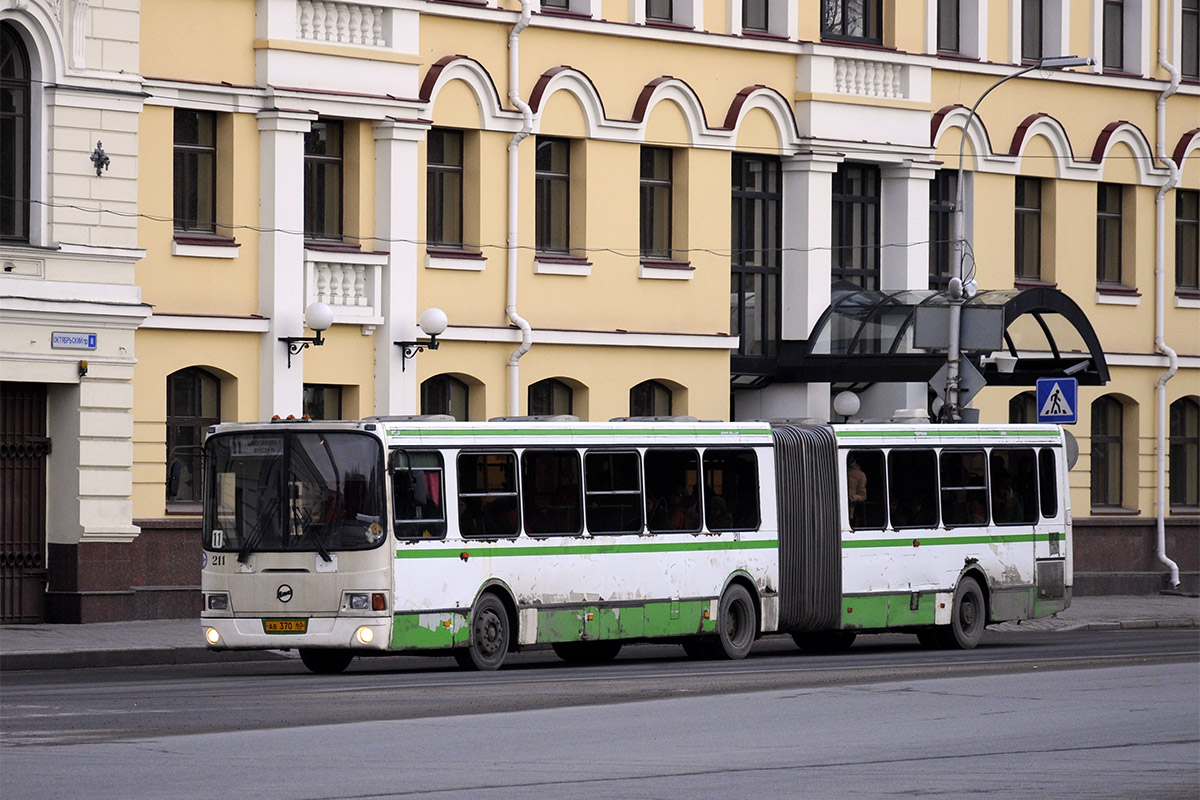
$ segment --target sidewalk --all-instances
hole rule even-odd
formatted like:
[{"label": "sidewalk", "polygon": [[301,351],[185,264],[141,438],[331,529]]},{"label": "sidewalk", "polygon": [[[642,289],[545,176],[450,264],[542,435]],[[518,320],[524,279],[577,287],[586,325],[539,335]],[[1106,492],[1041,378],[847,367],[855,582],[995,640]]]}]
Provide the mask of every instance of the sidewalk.
[{"label": "sidewalk", "polygon": [[[150,620],[72,625],[0,625],[0,671],[229,662],[237,660],[269,660],[289,657],[275,651],[209,651],[202,644],[202,627],[198,618],[178,620]],[[1200,598],[1174,595],[1104,596],[1075,598],[1071,607],[1061,614],[1048,618],[993,626],[988,629],[996,633],[1040,631],[1111,630],[1151,628],[1200,628]]]}]

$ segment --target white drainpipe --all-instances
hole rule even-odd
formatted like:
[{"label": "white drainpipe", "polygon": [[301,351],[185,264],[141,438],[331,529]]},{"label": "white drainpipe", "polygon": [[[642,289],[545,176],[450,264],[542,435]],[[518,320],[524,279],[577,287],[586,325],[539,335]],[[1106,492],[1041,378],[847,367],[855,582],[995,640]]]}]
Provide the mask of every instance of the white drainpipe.
[{"label": "white drainpipe", "polygon": [[1170,74],[1170,83],[1159,97],[1156,108],[1157,116],[1157,157],[1171,171],[1168,180],[1158,191],[1156,197],[1155,321],[1155,348],[1168,358],[1168,369],[1159,378],[1156,385],[1157,417],[1156,448],[1156,504],[1157,558],[1169,568],[1171,588],[1177,588],[1180,582],[1178,565],[1167,556],[1165,535],[1167,418],[1166,383],[1173,378],[1178,369],[1178,358],[1176,352],[1164,342],[1166,290],[1165,257],[1166,228],[1165,215],[1166,195],[1179,184],[1180,174],[1178,166],[1166,153],[1166,100],[1177,91],[1180,80],[1179,71],[1168,61],[1166,45],[1168,40],[1169,18],[1173,3],[1159,2],[1158,58],[1160,66]]},{"label": "white drainpipe", "polygon": [[523,126],[512,138],[508,146],[508,223],[507,246],[507,290],[506,313],[510,322],[522,331],[521,345],[512,352],[508,361],[509,391],[509,414],[515,416],[520,414],[520,401],[519,360],[532,347],[532,330],[530,324],[517,313],[518,210],[518,149],[522,140],[529,136],[532,130],[532,110],[519,96],[519,60],[518,37],[530,22],[531,9],[529,0],[522,0],[520,19],[509,34],[509,100],[523,115]]}]

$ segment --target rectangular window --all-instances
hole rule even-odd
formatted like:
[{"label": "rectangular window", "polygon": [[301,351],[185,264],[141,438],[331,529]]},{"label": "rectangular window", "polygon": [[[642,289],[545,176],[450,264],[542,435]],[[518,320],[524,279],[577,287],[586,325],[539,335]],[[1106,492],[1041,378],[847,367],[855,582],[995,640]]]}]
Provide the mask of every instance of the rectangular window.
[{"label": "rectangular window", "polygon": [[1122,279],[1122,231],[1123,223],[1122,200],[1122,186],[1114,184],[1100,183],[1097,187],[1097,277],[1098,283],[1120,284]]},{"label": "rectangular window", "polygon": [[446,529],[444,498],[443,458],[439,452],[395,450],[391,457],[391,468],[394,502],[394,530],[397,538],[444,538]]},{"label": "rectangular window", "polygon": [[672,22],[674,18],[673,15],[673,4],[672,0],[647,0],[646,5],[646,19],[662,22]]},{"label": "rectangular window", "polygon": [[651,532],[698,532],[701,526],[699,496],[699,455],[693,450],[648,449],[644,456],[648,515],[648,527]]},{"label": "rectangular window", "polygon": [[1017,177],[1016,181],[1015,218],[1015,274],[1017,280],[1041,280],[1041,222],[1042,214],[1041,179]]},{"label": "rectangular window", "polygon": [[535,247],[538,252],[555,253],[567,253],[570,248],[569,234],[570,224],[570,169],[571,141],[538,136],[536,148],[535,171]]},{"label": "rectangular window", "polygon": [[1038,516],[1038,469],[1035,451],[1031,448],[1015,449],[993,449],[989,456],[992,514],[995,524],[1027,524],[1035,522]]},{"label": "rectangular window", "polygon": [[1172,403],[1169,410],[1169,476],[1170,506],[1175,508],[1200,506],[1200,404],[1195,399],[1186,397]]},{"label": "rectangular window", "polygon": [[822,36],[826,38],[855,40],[873,43],[882,43],[882,0],[822,0]]},{"label": "rectangular window", "polygon": [[1039,477],[1041,512],[1043,518],[1052,519],[1056,517],[1058,510],[1058,482],[1056,462],[1054,451],[1047,449],[1042,449],[1039,453]]},{"label": "rectangular window", "polygon": [[342,236],[343,146],[343,124],[339,121],[315,121],[304,137],[304,215],[305,237],[311,239],[341,240]]},{"label": "rectangular window", "polygon": [[985,454],[981,451],[945,451],[941,454],[940,465],[942,519],[945,527],[980,526],[988,523],[987,486],[985,463]]},{"label": "rectangular window", "polygon": [[1180,69],[1184,77],[1196,79],[1200,79],[1200,0],[1183,0],[1181,18],[1181,40]]},{"label": "rectangular window", "polygon": [[1021,52],[1023,61],[1030,62],[1039,60],[1043,54],[1043,0],[1021,0],[1022,4],[1021,30]]},{"label": "rectangular window", "polygon": [[517,483],[516,458],[512,453],[467,453],[459,454],[457,467],[459,496],[459,525],[462,536],[472,538],[516,537],[520,529]]},{"label": "rectangular window", "polygon": [[954,215],[956,198],[957,176],[953,171],[939,171],[930,185],[929,272],[929,289],[941,291],[946,289],[950,280],[955,274],[955,257],[956,251]]},{"label": "rectangular window", "polygon": [[710,449],[703,454],[705,518],[708,529],[714,531],[752,530],[758,529],[760,515],[756,456],[752,450]]},{"label": "rectangular window", "polygon": [[526,450],[521,457],[522,473],[522,499],[526,533],[532,535],[576,535],[582,532],[583,524],[582,490],[579,454],[572,450]]},{"label": "rectangular window", "polygon": [[642,500],[640,467],[641,460],[637,452],[617,452],[600,451],[587,453],[585,457],[587,528],[592,534],[639,533],[643,530],[643,510],[645,506]]},{"label": "rectangular window", "polygon": [[305,384],[303,388],[303,414],[311,419],[326,420],[342,420],[342,387],[335,385],[325,385]]},{"label": "rectangular window", "polygon": [[888,493],[891,524],[893,528],[936,528],[938,524],[938,489],[936,453],[931,449],[891,450],[888,456]]},{"label": "rectangular window", "polygon": [[1102,64],[1104,69],[1120,71],[1124,70],[1124,0],[1103,0],[1103,43]]},{"label": "rectangular window", "polygon": [[673,151],[665,148],[641,147],[640,185],[640,249],[642,258],[659,259],[670,259],[672,255],[672,169]]},{"label": "rectangular window", "polygon": [[868,290],[879,289],[880,255],[880,174],[877,166],[847,162],[840,165],[833,176],[832,197],[832,279],[846,281]]},{"label": "rectangular window", "polygon": [[742,0],[742,29],[746,30],[764,33],[768,31],[769,23],[769,0]]},{"label": "rectangular window", "polygon": [[960,53],[960,0],[938,0],[937,11],[938,16],[937,43],[939,52]]},{"label": "rectangular window", "polygon": [[1189,289],[1194,291],[1200,289],[1200,230],[1200,191],[1176,189],[1176,289]]},{"label": "rectangular window", "polygon": [[852,450],[847,457],[847,496],[850,527],[855,530],[882,529],[886,526],[888,508],[884,453],[880,450]]},{"label": "rectangular window", "polygon": [[30,238],[30,204],[32,151],[31,104],[33,77],[30,60],[22,39],[17,33],[17,26],[5,22],[0,25],[0,136],[0,241],[28,242]]},{"label": "rectangular window", "polygon": [[1091,506],[1096,507],[1118,507],[1122,505],[1123,487],[1123,407],[1119,401],[1111,397],[1101,397],[1092,404],[1091,447]]},{"label": "rectangular window", "polygon": [[186,109],[174,109],[174,226],[177,231],[215,233],[216,197],[216,113]]},{"label": "rectangular window", "polygon": [[570,11],[570,0],[542,0],[541,5],[543,9],[550,9],[566,11]]},{"label": "rectangular window", "polygon": [[427,245],[457,248],[463,248],[463,188],[464,184],[463,153],[463,135],[461,131],[432,128],[427,135]]},{"label": "rectangular window", "polygon": [[732,161],[731,288],[731,333],[740,336],[738,355],[753,356],[775,356],[781,335],[779,293],[782,239],[782,209],[781,168],[779,159],[734,154]]}]

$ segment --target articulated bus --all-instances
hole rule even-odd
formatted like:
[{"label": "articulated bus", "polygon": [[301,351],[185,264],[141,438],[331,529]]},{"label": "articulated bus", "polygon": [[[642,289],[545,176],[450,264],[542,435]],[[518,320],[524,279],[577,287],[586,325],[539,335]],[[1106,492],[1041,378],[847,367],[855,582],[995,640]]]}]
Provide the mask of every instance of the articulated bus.
[{"label": "articulated bus", "polygon": [[340,673],[356,655],[409,652],[451,655],[465,668],[497,670],[511,651],[547,644],[566,662],[600,663],[614,658],[625,641],[677,642],[693,657],[743,658],[762,634],[789,634],[803,649],[845,649],[859,632],[909,632],[929,647],[974,648],[988,623],[1052,615],[1070,604],[1072,579],[1067,437],[1058,426],[889,424],[821,425],[643,420],[586,423],[560,418],[457,422],[443,417],[380,417],[351,422],[283,421],[213,425],[205,442],[202,593],[204,638],[212,649],[296,649],[310,671]]}]

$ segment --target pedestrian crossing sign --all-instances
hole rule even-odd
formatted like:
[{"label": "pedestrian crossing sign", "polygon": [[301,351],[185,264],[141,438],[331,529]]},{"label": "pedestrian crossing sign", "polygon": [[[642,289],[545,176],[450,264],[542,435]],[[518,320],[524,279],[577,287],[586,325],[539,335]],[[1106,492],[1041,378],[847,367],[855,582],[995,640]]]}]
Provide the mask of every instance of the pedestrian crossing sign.
[{"label": "pedestrian crossing sign", "polygon": [[1076,378],[1041,378],[1036,381],[1037,422],[1042,423],[1073,424],[1078,421],[1078,384]]}]

